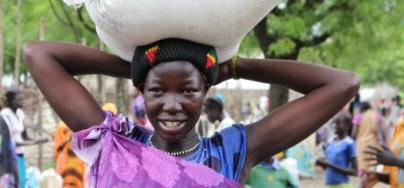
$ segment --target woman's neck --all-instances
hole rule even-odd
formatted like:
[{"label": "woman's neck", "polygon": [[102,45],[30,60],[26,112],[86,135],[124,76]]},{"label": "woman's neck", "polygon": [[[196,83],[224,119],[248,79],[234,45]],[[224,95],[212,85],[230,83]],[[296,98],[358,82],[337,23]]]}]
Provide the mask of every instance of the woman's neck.
[{"label": "woman's neck", "polygon": [[[187,150],[194,147],[198,144],[199,144],[199,139],[197,134],[195,131],[191,131],[187,136],[182,139],[174,141],[169,141],[163,138],[162,138],[157,134],[153,134],[151,140],[150,139],[152,145],[157,148],[164,151],[169,152],[177,152]],[[190,152],[180,156],[184,157],[189,155],[193,153],[193,151]]]}]

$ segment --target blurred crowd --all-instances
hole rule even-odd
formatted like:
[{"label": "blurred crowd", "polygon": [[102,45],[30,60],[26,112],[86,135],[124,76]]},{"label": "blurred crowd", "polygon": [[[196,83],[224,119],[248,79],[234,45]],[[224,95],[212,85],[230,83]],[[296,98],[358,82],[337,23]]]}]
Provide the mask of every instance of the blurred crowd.
[{"label": "blurred crowd", "polygon": [[[402,104],[403,100],[398,95],[390,99],[382,99],[371,102],[361,100],[359,94],[346,107],[313,135],[297,145],[266,160],[255,167],[246,183],[245,187],[269,187],[284,188],[299,187],[301,178],[317,178],[315,165],[323,168],[325,175],[324,185],[328,187],[344,188],[353,186],[350,182],[348,176],[358,176],[361,181],[361,187],[371,187],[380,181],[387,183],[394,187],[404,187],[404,171],[399,169],[404,167],[404,110]],[[25,129],[24,120],[25,116],[22,107],[23,92],[12,90],[6,93],[0,115],[0,188],[37,187],[54,187],[83,188],[88,186],[91,180],[87,178],[89,170],[85,163],[80,160],[71,149],[72,131],[60,120],[52,138],[31,138]],[[264,95],[255,102],[243,102],[240,108],[240,121],[236,122],[225,110],[225,96],[217,94],[207,98],[204,102],[203,114],[196,127],[196,132],[202,137],[211,137],[217,132],[238,123],[247,125],[258,120],[268,113],[270,102]],[[32,165],[27,169],[25,158],[26,154],[22,152],[21,147],[53,141],[54,167],[43,171]],[[129,106],[134,121],[137,125],[152,129],[147,117],[144,99],[141,95],[135,95]],[[105,103],[102,108],[115,114],[119,113],[114,103]]]}]

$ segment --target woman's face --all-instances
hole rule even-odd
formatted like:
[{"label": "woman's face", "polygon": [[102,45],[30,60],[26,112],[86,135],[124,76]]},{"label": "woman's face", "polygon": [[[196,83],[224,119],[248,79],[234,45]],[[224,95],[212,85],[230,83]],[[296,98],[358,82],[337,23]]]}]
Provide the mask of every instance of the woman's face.
[{"label": "woman's face", "polygon": [[146,78],[143,93],[145,98],[146,110],[147,115],[157,134],[165,140],[174,142],[185,138],[190,135],[195,134],[194,127],[200,116],[204,97],[206,93],[205,88],[205,83],[200,72],[191,64],[187,62],[174,62],[162,63],[152,68],[149,72]]}]

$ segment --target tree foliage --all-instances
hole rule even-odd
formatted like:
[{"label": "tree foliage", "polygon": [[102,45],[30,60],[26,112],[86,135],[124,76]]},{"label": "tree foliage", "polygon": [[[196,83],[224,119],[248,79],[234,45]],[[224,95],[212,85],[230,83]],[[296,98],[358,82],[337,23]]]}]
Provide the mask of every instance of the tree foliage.
[{"label": "tree foliage", "polygon": [[[91,27],[93,24],[89,19],[84,9],[76,9],[65,6],[61,0],[23,0],[22,11],[23,19],[23,33],[21,42],[24,44],[30,41],[39,40],[39,23],[41,18],[45,20],[45,40],[51,40],[64,41],[80,43],[84,39],[89,46],[97,47],[98,43],[96,35],[87,29],[83,23],[84,22]],[[4,33],[4,69],[5,73],[13,73],[16,47],[17,0],[11,0],[9,1],[3,1],[4,5],[4,19],[3,23]],[[21,64],[21,72],[25,74],[27,70],[25,64]],[[78,16],[80,11],[82,14],[82,19]]]},{"label": "tree foliage", "polygon": [[395,0],[285,0],[262,21],[255,29],[254,35],[250,33],[241,44],[241,54],[257,54],[257,49],[261,50],[264,55],[269,58],[287,58],[292,59],[296,58],[356,72],[361,76],[363,84],[373,84],[386,81],[400,88],[404,89],[404,77],[400,76],[404,69],[404,61],[402,53],[404,46],[404,36],[403,32],[404,26],[404,1]]}]

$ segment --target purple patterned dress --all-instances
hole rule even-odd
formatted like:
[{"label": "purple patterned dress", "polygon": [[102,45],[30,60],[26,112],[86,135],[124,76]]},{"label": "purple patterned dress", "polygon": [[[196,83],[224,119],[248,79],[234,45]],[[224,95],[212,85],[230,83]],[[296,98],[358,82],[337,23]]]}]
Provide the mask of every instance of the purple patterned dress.
[{"label": "purple patterned dress", "polygon": [[[242,187],[234,181],[235,175],[226,178],[227,174],[240,174],[240,170],[236,170],[238,173],[222,173],[220,169],[218,173],[211,168],[197,162],[190,162],[181,158],[171,156],[159,150],[145,144],[151,133],[142,127],[133,125],[125,116],[115,116],[106,111],[104,122],[97,126],[75,133],[72,142],[72,146],[75,153],[91,167],[90,175],[90,179],[92,187],[107,188],[165,187],[170,188],[195,187]],[[203,149],[203,145],[209,147],[209,139],[202,139],[200,147],[195,153],[202,152],[195,158],[203,158],[209,150]],[[244,160],[233,160],[238,164],[237,168],[232,164],[230,169],[240,169],[241,170]],[[223,161],[229,160],[228,155]],[[222,157],[224,152],[219,152]],[[240,157],[245,159],[245,154]]]}]

